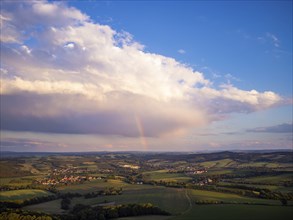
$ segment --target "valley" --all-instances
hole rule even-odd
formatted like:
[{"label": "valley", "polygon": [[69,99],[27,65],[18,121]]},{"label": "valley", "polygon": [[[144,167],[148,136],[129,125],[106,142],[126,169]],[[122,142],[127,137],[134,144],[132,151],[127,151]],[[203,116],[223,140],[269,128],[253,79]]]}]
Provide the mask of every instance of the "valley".
[{"label": "valley", "polygon": [[2,154],[0,187],[1,219],[10,215],[29,216],[51,219],[105,219],[120,218],[125,220],[130,219],[168,219],[172,220],[187,219],[214,219],[219,216],[224,219],[291,219],[293,215],[293,156],[292,152],[223,152],[198,154],[190,153],[153,153],[131,152],[102,152],[89,154],[75,153],[68,153],[15,155],[13,156]]}]

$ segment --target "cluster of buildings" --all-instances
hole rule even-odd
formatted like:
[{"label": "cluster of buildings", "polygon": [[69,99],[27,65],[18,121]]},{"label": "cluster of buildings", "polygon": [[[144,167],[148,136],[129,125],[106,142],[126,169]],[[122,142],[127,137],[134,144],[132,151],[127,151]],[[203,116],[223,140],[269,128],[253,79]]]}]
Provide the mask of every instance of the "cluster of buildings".
[{"label": "cluster of buildings", "polygon": [[196,174],[194,175],[202,174],[207,172],[208,171],[204,169],[200,169],[200,170],[189,171],[185,173],[189,175],[193,175]]},{"label": "cluster of buildings", "polygon": [[187,174],[188,175],[197,175],[205,173],[207,173],[207,170],[205,169],[198,169],[190,167],[185,167],[187,168],[182,168],[181,170],[175,169],[169,169],[169,171],[167,172],[172,173],[178,173],[178,172]]},{"label": "cluster of buildings", "polygon": [[37,182],[43,185],[51,185],[62,184],[66,184],[78,182],[78,183],[87,180],[87,177],[83,176],[64,176],[64,177],[60,179],[56,177],[56,178],[53,177],[49,178],[45,178]]},{"label": "cluster of buildings", "polygon": [[78,176],[80,175],[75,176],[71,175],[72,176],[66,176],[66,174],[63,178],[55,177],[45,178],[41,180],[37,180],[37,183],[44,185],[51,185],[64,184],[81,183],[85,181],[89,181],[99,179],[101,179],[101,177],[83,176]]},{"label": "cluster of buildings", "polygon": [[121,167],[126,168],[135,169],[139,169],[140,167],[140,166],[128,164],[123,164],[125,165],[120,165]]},{"label": "cluster of buildings", "polygon": [[52,175],[68,174],[75,174],[79,173],[79,174],[83,173],[87,173],[88,172],[87,168],[82,168],[72,167],[68,167],[70,168],[66,168],[54,169],[51,174]]},{"label": "cluster of buildings", "polygon": [[89,181],[97,179],[101,179],[101,177],[97,177],[85,175],[88,171],[87,168],[81,168],[71,167],[69,168],[65,168],[55,169],[45,178],[40,180],[36,180],[36,183],[44,185],[49,185],[66,184],[64,185],[75,183],[81,183],[85,181]]},{"label": "cluster of buildings", "polygon": [[197,185],[202,186],[213,183],[213,180],[209,178],[207,178],[198,182],[193,181],[193,184]]}]

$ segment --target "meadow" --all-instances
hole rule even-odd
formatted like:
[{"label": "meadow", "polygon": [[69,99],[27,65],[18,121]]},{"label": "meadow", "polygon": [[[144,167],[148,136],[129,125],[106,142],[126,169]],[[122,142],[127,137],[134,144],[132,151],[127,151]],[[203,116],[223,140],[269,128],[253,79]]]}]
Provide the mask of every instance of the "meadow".
[{"label": "meadow", "polygon": [[207,220],[214,220],[218,219],[233,220],[237,219],[238,220],[274,220],[278,219],[283,220],[288,220],[292,219],[293,215],[293,211],[292,207],[272,206],[248,205],[228,205],[199,205],[195,206],[187,213],[183,215],[177,216],[170,218],[170,220],[192,220],[196,219]]},{"label": "meadow", "polygon": [[292,174],[282,174],[284,175],[267,176],[260,176],[256,177],[248,178],[245,180],[247,181],[255,183],[259,183],[268,184],[268,183],[272,185],[277,184],[279,184],[286,181],[292,181]]},{"label": "meadow", "polygon": [[168,170],[158,170],[156,171],[144,172],[143,174],[145,179],[149,181],[153,181],[152,180],[156,181],[160,181],[177,182],[187,182],[191,180],[192,178],[185,175],[181,173],[169,173]]},{"label": "meadow", "polygon": [[27,199],[32,199],[32,198],[45,196],[52,195],[52,193],[43,190],[33,189],[23,189],[21,190],[14,190],[2,192],[0,192],[0,201],[17,202],[22,202]]},{"label": "meadow", "polygon": [[86,193],[95,191],[103,189],[107,187],[124,187],[128,186],[128,184],[120,180],[110,179],[106,181],[102,179],[100,180],[96,180],[89,182],[88,182],[81,184],[74,184],[66,186],[61,186],[57,188],[59,191],[64,193],[69,192],[73,192]]},{"label": "meadow", "polygon": [[[77,204],[83,204],[93,208],[99,206],[115,206],[125,204],[143,204],[150,203],[171,214],[171,216],[147,216],[119,218],[123,220],[130,220],[134,219],[147,220],[155,219],[159,220],[202,219],[269,219],[291,219],[293,202],[293,167],[290,155],[282,153],[261,154],[220,152],[220,153],[194,155],[174,154],[159,154],[103,153],[95,155],[61,155],[8,159],[1,161],[1,165],[6,171],[1,173],[0,184],[1,189],[0,202],[14,202],[19,204],[26,200],[54,195],[51,201],[43,200],[23,205],[21,209],[30,212],[48,213],[52,216],[57,214],[65,216],[69,214]],[[95,195],[86,199],[85,195],[102,191],[111,189],[122,190],[122,194]],[[66,210],[60,207],[65,197],[69,198],[70,202]],[[62,179],[70,179],[76,177],[81,179],[76,182],[61,182]],[[9,166],[13,166],[13,173],[8,174]],[[139,166],[139,170],[130,166]],[[197,170],[204,171],[198,175]],[[130,167],[122,167],[128,163]],[[70,193],[77,194],[70,197]]]},{"label": "meadow", "polygon": [[22,209],[27,210],[34,211],[51,214],[60,214],[65,213],[67,212],[62,209],[61,208],[61,199],[56,199],[58,200],[48,201],[50,202],[45,202],[33,205],[26,206]]},{"label": "meadow", "polygon": [[[223,193],[201,190],[186,189],[170,188],[161,186],[139,185],[127,184],[120,181],[111,180],[107,186],[118,187],[124,186],[122,195],[102,196],[86,199],[82,197],[73,198],[71,202],[71,207],[77,204],[81,204],[94,206],[105,203],[109,203],[117,205],[121,204],[138,203],[136,204],[151,203],[169,212],[173,215],[185,215],[191,208],[202,206],[196,204],[197,201],[220,202],[231,203],[236,205],[240,205],[245,203],[250,204],[259,204],[268,205],[265,207],[280,206],[280,202],[277,200],[268,200],[246,197],[233,194]],[[30,210],[35,210],[53,214],[56,213],[61,213],[65,212],[60,207],[60,200],[55,200],[49,202],[28,206],[24,208]],[[100,181],[96,181],[95,184],[91,183],[83,184],[85,190],[83,191],[78,190],[77,186],[70,186],[70,188],[66,189],[66,192],[93,192],[106,186],[106,183]],[[209,207],[214,207],[211,205],[206,205]]]}]

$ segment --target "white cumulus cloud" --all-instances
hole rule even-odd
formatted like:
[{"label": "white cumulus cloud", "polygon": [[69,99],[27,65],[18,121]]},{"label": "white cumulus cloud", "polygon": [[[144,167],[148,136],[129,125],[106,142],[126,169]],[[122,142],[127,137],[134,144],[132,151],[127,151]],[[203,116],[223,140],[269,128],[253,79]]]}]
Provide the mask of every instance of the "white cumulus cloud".
[{"label": "white cumulus cloud", "polygon": [[[93,22],[89,17],[78,10],[67,6],[64,2],[28,1],[26,2],[4,2],[1,11],[1,67],[5,72],[1,79],[1,129],[10,130],[37,131],[59,133],[87,133],[130,136],[139,136],[141,131],[137,126],[136,118],[140,118],[146,136],[158,136],[180,134],[188,129],[208,123],[232,112],[250,112],[271,107],[280,103],[283,99],[272,91],[260,92],[255,90],[247,91],[237,88],[230,84],[215,89],[212,82],[204,77],[204,74],[172,58],[144,51],[144,46],[134,40],[130,33],[124,32],[118,32],[107,25],[103,25]],[[182,49],[178,53],[184,53]]]}]

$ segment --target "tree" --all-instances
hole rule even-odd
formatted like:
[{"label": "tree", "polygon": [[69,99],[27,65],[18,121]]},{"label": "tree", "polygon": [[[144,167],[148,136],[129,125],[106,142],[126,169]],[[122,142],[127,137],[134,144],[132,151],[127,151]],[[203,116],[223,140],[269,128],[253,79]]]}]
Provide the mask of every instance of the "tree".
[{"label": "tree", "polygon": [[105,217],[111,218],[109,219],[114,218],[118,218],[119,217],[117,208],[110,208],[112,209],[108,209],[106,214],[108,215]]},{"label": "tree", "polygon": [[103,214],[99,214],[98,219],[99,220],[105,220],[105,216]]},{"label": "tree", "polygon": [[72,201],[68,198],[63,198],[61,201],[61,209],[68,210],[71,202]]},{"label": "tree", "polygon": [[288,202],[285,198],[283,198],[280,200],[283,206],[287,206]]}]

